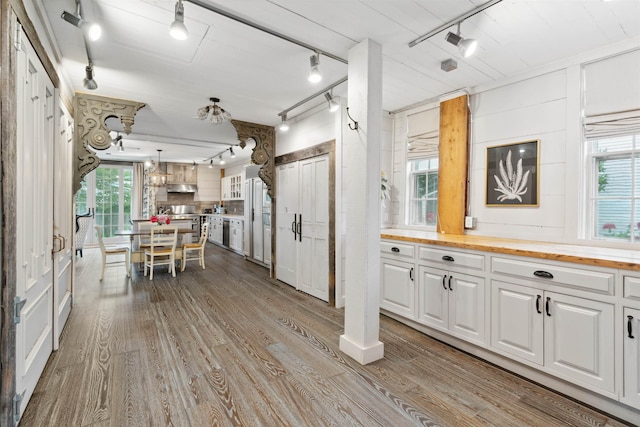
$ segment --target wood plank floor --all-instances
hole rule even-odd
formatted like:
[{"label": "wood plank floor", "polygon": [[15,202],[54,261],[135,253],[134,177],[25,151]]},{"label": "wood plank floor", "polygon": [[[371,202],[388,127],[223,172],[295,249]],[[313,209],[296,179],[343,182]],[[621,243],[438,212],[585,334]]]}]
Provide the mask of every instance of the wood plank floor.
[{"label": "wood plank floor", "polygon": [[286,285],[268,280],[268,271],[226,250],[208,245],[205,271],[192,262],[175,279],[158,267],[153,282],[136,272],[129,281],[122,267],[107,268],[104,283],[98,282],[100,263],[98,250],[86,250],[77,264],[77,287],[73,311],[63,333],[60,349],[53,354],[19,425],[23,426],[279,426],[488,426],[621,426],[625,424],[465,354],[383,316],[380,337],[385,345],[385,359],[363,367],[340,352],[337,346],[343,326],[343,312]]}]

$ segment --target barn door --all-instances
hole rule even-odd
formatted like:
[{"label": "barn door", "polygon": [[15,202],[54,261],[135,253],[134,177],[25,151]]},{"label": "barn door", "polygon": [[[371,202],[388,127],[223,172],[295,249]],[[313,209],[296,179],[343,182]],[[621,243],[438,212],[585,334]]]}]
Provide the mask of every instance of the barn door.
[{"label": "barn door", "polygon": [[53,348],[53,276],[53,176],[53,150],[55,142],[55,93],[53,85],[28,40],[23,35],[17,54],[17,166],[16,175],[17,179],[16,248],[16,304],[22,307],[16,329],[16,393],[22,396],[19,411],[23,412]]}]

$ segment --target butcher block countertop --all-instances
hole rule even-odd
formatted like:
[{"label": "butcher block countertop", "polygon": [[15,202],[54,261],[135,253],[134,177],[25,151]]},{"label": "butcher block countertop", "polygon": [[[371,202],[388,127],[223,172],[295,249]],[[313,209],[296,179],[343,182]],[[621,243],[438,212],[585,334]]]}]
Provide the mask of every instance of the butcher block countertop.
[{"label": "butcher block countertop", "polygon": [[442,246],[521,256],[589,265],[594,266],[614,268],[627,270],[640,271],[640,251],[598,247],[543,242],[471,235],[449,235],[432,232],[402,229],[381,229],[381,238],[409,242]]}]

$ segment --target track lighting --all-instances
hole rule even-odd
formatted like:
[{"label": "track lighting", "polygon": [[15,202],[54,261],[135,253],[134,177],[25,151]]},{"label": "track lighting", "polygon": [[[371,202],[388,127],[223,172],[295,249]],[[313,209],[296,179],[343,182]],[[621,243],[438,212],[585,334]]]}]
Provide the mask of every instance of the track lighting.
[{"label": "track lighting", "polygon": [[236,155],[235,154],[232,147],[229,148],[230,154],[230,156],[231,158],[235,158]]},{"label": "track lighting", "polygon": [[219,163],[220,165],[224,165],[225,164],[225,160],[223,158],[221,154],[219,156]]},{"label": "track lighting", "polygon": [[118,133],[116,137],[112,139],[111,144],[113,147],[117,146],[120,141],[121,143],[122,138],[123,137],[119,134]]},{"label": "track lighting", "polygon": [[282,120],[280,125],[279,128],[281,131],[285,132],[289,130],[289,125],[287,121],[287,115],[286,113],[282,113],[281,116]]},{"label": "track lighting", "polygon": [[169,28],[169,32],[171,36],[175,39],[179,40],[183,40],[187,39],[188,35],[188,31],[184,23],[184,8],[181,0],[177,0],[175,7],[175,11],[174,20]]},{"label": "track lighting", "polygon": [[211,159],[208,167],[211,168],[213,168],[213,159]]},{"label": "track lighting", "polygon": [[96,41],[100,38],[102,33],[101,28],[99,24],[83,20],[80,16],[79,9],[79,2],[77,2],[77,10],[76,15],[63,11],[61,18],[67,22],[81,29],[88,40],[92,41]]},{"label": "track lighting", "polygon": [[191,170],[195,170],[196,168],[196,163],[194,160],[192,164]]},{"label": "track lighting", "polygon": [[458,23],[457,35],[449,31],[446,37],[446,41],[458,47],[461,54],[466,58],[470,56],[474,53],[477,48],[478,44],[477,40],[473,39],[465,39],[460,36],[460,23]]},{"label": "track lighting", "polygon": [[321,81],[322,79],[322,75],[320,74],[319,67],[319,54],[315,54],[310,57],[310,73],[308,79],[311,83],[317,83]]},{"label": "track lighting", "polygon": [[334,100],[332,96],[329,92],[325,92],[324,96],[327,99],[329,111],[332,112],[336,112],[339,108],[339,104]]},{"label": "track lighting", "polygon": [[91,90],[95,90],[98,86],[95,80],[94,81],[93,68],[91,61],[85,68],[85,77],[83,81],[83,85],[86,89]]},{"label": "track lighting", "polygon": [[123,142],[121,138],[119,141],[118,151],[120,152],[124,152]]}]

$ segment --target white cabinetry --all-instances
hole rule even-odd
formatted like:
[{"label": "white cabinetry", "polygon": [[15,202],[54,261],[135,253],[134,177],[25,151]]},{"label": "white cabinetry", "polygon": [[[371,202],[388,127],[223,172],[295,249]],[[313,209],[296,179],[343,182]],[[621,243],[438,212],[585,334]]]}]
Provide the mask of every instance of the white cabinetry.
[{"label": "white cabinetry", "polygon": [[221,216],[217,216],[209,215],[209,222],[210,223],[209,230],[209,242],[217,244],[222,246],[223,240],[223,219]]},{"label": "white cabinetry", "polygon": [[222,178],[222,200],[244,200],[243,183],[243,174],[237,174]]},{"label": "white cabinetry", "polygon": [[[418,322],[451,334],[455,336],[475,343],[482,346],[486,346],[485,319],[485,279],[482,273],[484,265],[484,256],[420,246],[418,250],[418,261],[419,265],[418,280]],[[472,267],[478,270],[474,276],[472,269],[460,267]],[[441,264],[449,269],[432,267]]]},{"label": "white cabinetry", "polygon": [[615,394],[614,323],[615,304],[595,293],[591,299],[588,293],[571,289],[582,288],[606,294],[612,292],[614,272],[577,268],[559,263],[551,264],[514,258],[494,257],[492,261],[492,272],[504,274],[506,280],[492,280],[492,304],[491,308],[492,322],[491,345],[496,351],[542,366],[544,370],[558,377],[611,396]]},{"label": "white cabinetry", "polygon": [[415,266],[414,262],[415,250],[415,246],[401,243],[381,241],[381,278],[380,307],[394,313],[413,319],[416,317],[415,302],[415,284],[414,280]]},{"label": "white cabinetry", "polygon": [[229,222],[229,248],[234,251],[238,253],[242,254],[243,250],[243,220],[239,219],[231,219]]},{"label": "white cabinetry", "polygon": [[637,277],[625,276],[623,280],[623,318],[621,319],[623,326],[623,390],[621,398],[622,402],[634,407],[640,410],[640,278]]}]

